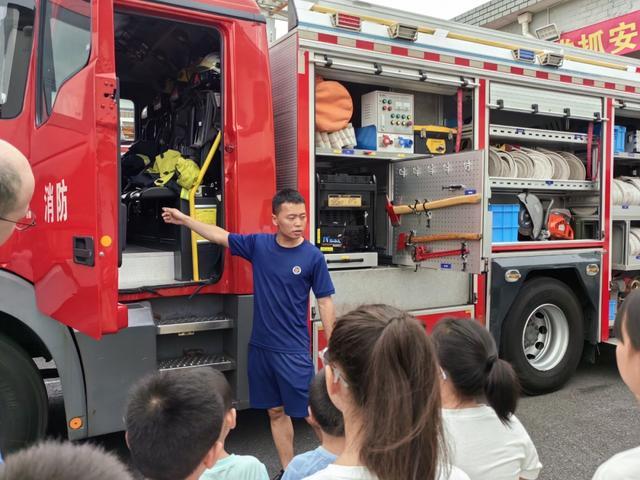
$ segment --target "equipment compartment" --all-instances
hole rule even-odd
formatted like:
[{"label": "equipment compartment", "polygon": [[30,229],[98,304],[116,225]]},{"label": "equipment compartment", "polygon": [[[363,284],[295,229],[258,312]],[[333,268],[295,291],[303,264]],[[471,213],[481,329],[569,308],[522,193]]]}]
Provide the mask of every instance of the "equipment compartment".
[{"label": "equipment compartment", "polygon": [[640,145],[638,145],[640,125],[640,104],[617,101],[615,111],[615,123],[613,127],[613,143],[612,147],[613,163],[610,198],[612,227],[611,248],[611,265],[612,273],[609,296],[609,338],[615,338],[614,320],[619,306],[631,291],[640,287]]},{"label": "equipment compartment", "polygon": [[322,252],[331,253],[356,252],[373,250],[374,226],[370,224],[374,218],[376,190],[376,175],[322,174],[317,174],[317,210],[316,245],[320,247]]},{"label": "equipment compartment", "polygon": [[629,104],[619,103],[616,110],[614,130],[613,161],[613,175],[611,187],[611,205],[613,229],[612,244],[612,267],[615,271],[631,273],[620,273],[621,277],[626,277],[632,273],[640,270],[640,121],[640,109]]},{"label": "equipment compartment", "polygon": [[596,97],[586,97],[560,92],[546,92],[510,85],[492,83],[490,90],[490,115],[488,165],[489,182],[491,189],[491,206],[519,205],[517,238],[494,238],[492,243],[538,242],[542,241],[562,243],[574,240],[602,240],[601,203],[603,116],[603,99]]},{"label": "equipment compartment", "polygon": [[[326,68],[317,68],[315,126],[315,208],[314,225],[315,243],[325,253],[330,268],[353,268],[381,265],[417,265],[408,255],[410,247],[398,254],[398,234],[392,226],[386,206],[391,198],[404,203],[405,197],[395,189],[398,165],[412,159],[430,159],[446,162],[441,154],[453,153],[458,142],[460,150],[471,149],[473,142],[472,135],[458,136],[457,124],[464,121],[471,128],[473,90],[399,80],[394,88],[374,76],[355,73],[349,75]],[[426,185],[419,196],[421,201],[442,198],[442,189]],[[426,222],[415,223],[407,219],[417,230],[416,235],[433,234]],[[444,261],[437,264],[421,261],[417,264],[439,268]],[[474,162],[483,170],[481,154]],[[326,130],[344,125],[342,129],[332,132]],[[439,250],[441,241],[433,247]],[[476,216],[482,221],[480,210]],[[416,145],[421,137],[423,144]],[[476,190],[481,191],[481,186],[475,186]],[[425,216],[411,215],[421,219]]]}]

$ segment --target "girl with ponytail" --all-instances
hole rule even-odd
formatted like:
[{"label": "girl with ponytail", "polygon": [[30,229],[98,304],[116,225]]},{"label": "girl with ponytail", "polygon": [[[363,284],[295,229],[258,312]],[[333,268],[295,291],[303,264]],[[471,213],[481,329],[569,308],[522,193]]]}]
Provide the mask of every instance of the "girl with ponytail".
[{"label": "girl with ponytail", "polygon": [[[473,320],[447,319],[437,323],[432,335],[439,363],[444,373],[441,383],[441,389],[445,434],[451,450],[451,463],[461,468],[474,480],[493,480],[536,479],[542,467],[535,447],[527,432],[514,414],[519,394],[519,387],[516,375],[510,364],[498,358],[495,342],[489,332]],[[483,399],[489,404],[482,404]]]},{"label": "girl with ponytail", "polygon": [[470,480],[460,469],[448,466],[442,426],[439,381],[440,372],[434,352],[423,325],[407,313],[386,305],[367,305],[348,313],[336,321],[328,346],[323,355],[328,393],[335,406],[342,412],[345,425],[345,448],[334,464],[306,479],[308,480]]}]

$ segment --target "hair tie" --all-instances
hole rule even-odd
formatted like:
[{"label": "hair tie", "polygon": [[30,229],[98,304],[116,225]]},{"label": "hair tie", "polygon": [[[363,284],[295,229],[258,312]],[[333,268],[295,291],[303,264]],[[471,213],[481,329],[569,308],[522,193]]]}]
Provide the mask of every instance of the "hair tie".
[{"label": "hair tie", "polygon": [[491,371],[497,359],[497,355],[494,354],[489,356],[486,362],[485,370],[487,373]]},{"label": "hair tie", "polygon": [[401,316],[395,316],[388,320],[386,324],[383,328],[383,331],[385,331],[389,325],[390,325],[395,322],[398,321],[402,320],[404,318]]}]

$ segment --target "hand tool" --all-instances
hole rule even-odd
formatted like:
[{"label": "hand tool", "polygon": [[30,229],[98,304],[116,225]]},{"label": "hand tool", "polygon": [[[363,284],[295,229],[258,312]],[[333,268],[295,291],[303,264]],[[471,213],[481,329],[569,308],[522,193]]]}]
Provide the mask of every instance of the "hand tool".
[{"label": "hand tool", "polygon": [[413,214],[460,205],[469,204],[478,204],[481,200],[480,194],[473,194],[471,195],[464,195],[451,197],[433,201],[425,201],[421,203],[416,201],[414,205],[402,205],[394,206],[387,197],[386,209],[391,221],[392,225],[396,226],[400,225],[400,215]]},{"label": "hand tool", "polygon": [[472,241],[481,239],[482,235],[478,233],[452,233],[440,234],[417,236],[415,230],[408,233],[403,232],[398,235],[397,243],[396,247],[398,251],[402,251],[406,248],[419,243],[429,243],[442,241],[461,240],[467,240]]}]

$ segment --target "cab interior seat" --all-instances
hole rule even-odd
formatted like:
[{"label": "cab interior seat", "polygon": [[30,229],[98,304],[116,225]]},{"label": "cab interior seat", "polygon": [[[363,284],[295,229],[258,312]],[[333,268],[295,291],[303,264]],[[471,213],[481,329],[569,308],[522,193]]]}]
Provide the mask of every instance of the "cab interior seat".
[{"label": "cab interior seat", "polygon": [[[158,18],[144,17],[116,11],[115,20],[115,38],[117,74],[121,85],[121,96],[132,100],[138,107],[136,127],[136,139],[154,144],[157,154],[172,148],[202,166],[219,128],[216,94],[211,88],[219,90],[220,85],[198,85],[178,80],[192,66],[209,53],[220,51],[220,39],[218,31],[209,27],[173,22]],[[123,178],[122,193],[122,212],[126,212],[126,218],[120,220],[126,225],[126,235],[129,241],[136,243],[173,243],[179,235],[174,226],[164,224],[161,218],[162,207],[166,206],[178,208],[188,212],[188,202],[181,200],[177,189],[164,186],[149,186],[145,188],[127,188],[127,181]],[[155,158],[150,158],[151,166]]]}]

